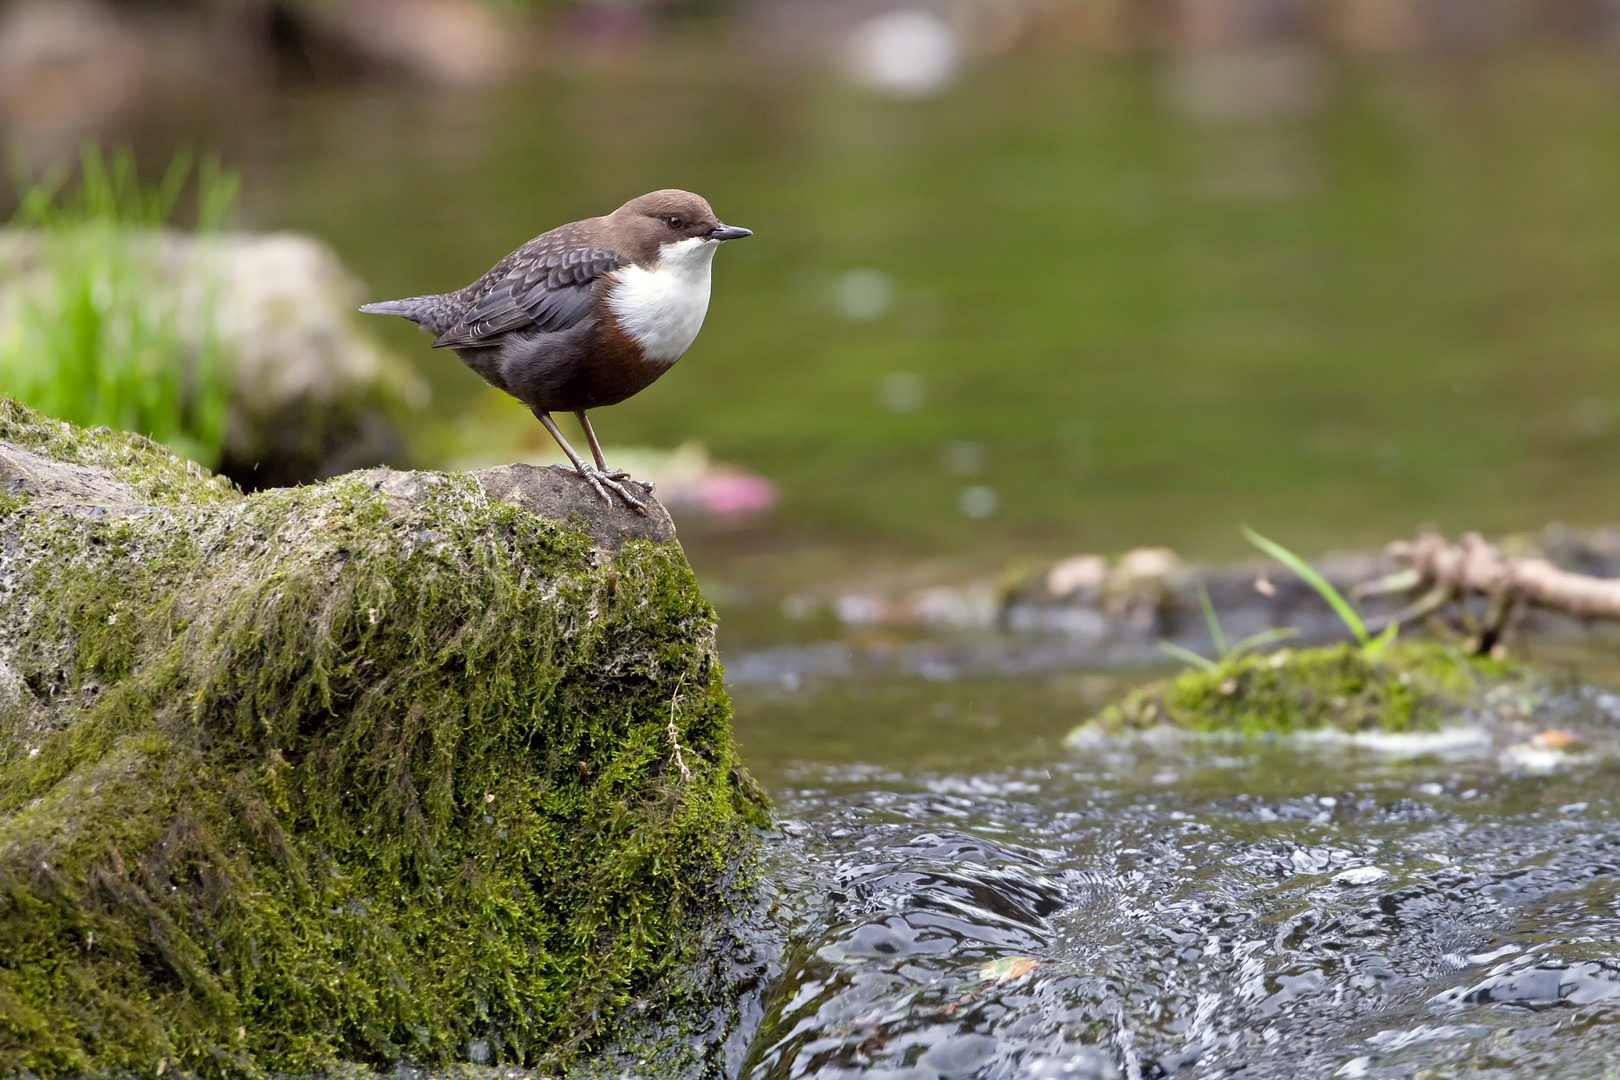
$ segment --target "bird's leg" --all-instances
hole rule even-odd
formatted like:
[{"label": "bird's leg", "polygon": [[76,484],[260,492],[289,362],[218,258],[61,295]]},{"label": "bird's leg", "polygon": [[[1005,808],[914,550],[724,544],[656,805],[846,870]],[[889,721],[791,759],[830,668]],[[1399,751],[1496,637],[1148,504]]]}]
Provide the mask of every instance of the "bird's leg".
[{"label": "bird's leg", "polygon": [[[629,479],[629,473],[624,470],[612,470],[607,466],[602,449],[584,410],[576,410],[575,415],[585,434],[596,464],[599,475],[628,501],[644,513],[641,503],[628,494],[617,482]],[[650,494],[653,489],[653,484],[634,480]]]},{"label": "bird's leg", "polygon": [[592,484],[606,501],[611,502],[601,484],[597,482],[596,475],[571,446],[556,425],[549,412],[536,410],[535,415],[551,435],[572,463],[576,472]]},{"label": "bird's leg", "polygon": [[621,480],[626,478],[630,475],[624,470],[610,470],[605,462],[605,458],[593,429],[588,420],[585,410],[576,410],[575,415],[583,430],[593,455],[597,468],[602,475],[614,480]]},{"label": "bird's leg", "polygon": [[[629,505],[642,515],[647,513],[645,505],[628,491],[616,478],[587,465],[568,443],[547,411],[535,410],[536,416],[569,458],[577,475],[586,480],[610,506],[613,500],[608,493],[609,489],[617,494]],[[600,452],[595,446],[595,440],[593,435],[591,439],[596,458],[600,461]]]}]

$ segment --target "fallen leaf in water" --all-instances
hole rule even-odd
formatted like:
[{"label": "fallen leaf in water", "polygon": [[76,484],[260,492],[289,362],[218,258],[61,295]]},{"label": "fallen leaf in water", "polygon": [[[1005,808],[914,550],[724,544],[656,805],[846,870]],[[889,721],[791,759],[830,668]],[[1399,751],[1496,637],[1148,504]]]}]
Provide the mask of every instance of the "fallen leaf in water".
[{"label": "fallen leaf in water", "polygon": [[1007,957],[987,963],[980,967],[979,978],[998,984],[1014,981],[1041,966],[1040,962],[1030,957]]},{"label": "fallen leaf in water", "polygon": [[1579,741],[1573,733],[1559,729],[1549,729],[1532,737],[1531,742],[1542,747],[1552,749],[1564,749]]}]

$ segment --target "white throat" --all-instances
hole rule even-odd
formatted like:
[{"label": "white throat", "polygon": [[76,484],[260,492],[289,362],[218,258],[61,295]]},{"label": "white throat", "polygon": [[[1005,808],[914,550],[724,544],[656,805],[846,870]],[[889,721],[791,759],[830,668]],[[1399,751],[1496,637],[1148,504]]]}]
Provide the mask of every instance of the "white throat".
[{"label": "white throat", "polygon": [[607,295],[607,302],[625,332],[637,342],[648,360],[672,365],[687,350],[701,329],[710,297],[712,260],[720,241],[693,237],[661,246],[657,263],[649,270],[632,264],[617,271],[618,282]]}]

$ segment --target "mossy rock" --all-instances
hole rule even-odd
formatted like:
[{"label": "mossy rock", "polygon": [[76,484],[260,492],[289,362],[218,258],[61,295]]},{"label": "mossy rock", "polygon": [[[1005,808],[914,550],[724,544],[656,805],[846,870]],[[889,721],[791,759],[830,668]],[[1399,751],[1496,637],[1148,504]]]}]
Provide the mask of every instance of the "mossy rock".
[{"label": "mossy rock", "polygon": [[[765,815],[764,801],[736,761],[715,645],[715,619],[661,513],[637,520],[551,470],[454,475],[371,472],[250,496],[137,435],[73,429],[0,398],[0,865],[0,1073],[242,1076],[346,1071],[468,1058],[559,1069],[619,1035],[625,1005],[646,1006],[739,895],[733,886]],[[578,510],[564,521],[533,512],[542,499]]]},{"label": "mossy rock", "polygon": [[1479,698],[1484,688],[1513,674],[1505,661],[1470,656],[1455,647],[1421,640],[1365,650],[1350,644],[1281,650],[1270,655],[1248,655],[1218,665],[1213,671],[1190,667],[1174,677],[1139,687],[1070,734],[1071,741],[1093,734],[1123,734],[1167,725],[1190,732],[1235,734],[1254,737],[1333,729],[1344,733],[1433,731]]}]

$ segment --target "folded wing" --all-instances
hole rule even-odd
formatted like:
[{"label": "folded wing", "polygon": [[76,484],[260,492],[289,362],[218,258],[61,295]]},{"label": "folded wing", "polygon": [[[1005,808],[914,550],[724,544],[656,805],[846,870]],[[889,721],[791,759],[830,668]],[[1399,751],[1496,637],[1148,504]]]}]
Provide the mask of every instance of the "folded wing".
[{"label": "folded wing", "polygon": [[573,326],[589,314],[599,280],[631,261],[610,249],[580,243],[568,226],[536,238],[501,261],[463,293],[467,308],[463,319],[433,341],[434,348],[488,345],[495,336],[515,330],[554,332]]}]

